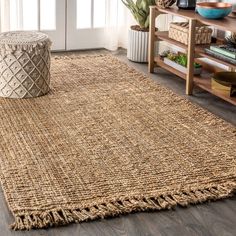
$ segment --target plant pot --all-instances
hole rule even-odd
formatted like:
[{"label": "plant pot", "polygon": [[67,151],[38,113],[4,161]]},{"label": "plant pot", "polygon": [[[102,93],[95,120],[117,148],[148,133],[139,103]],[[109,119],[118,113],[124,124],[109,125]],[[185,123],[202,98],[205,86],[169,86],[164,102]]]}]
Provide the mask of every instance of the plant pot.
[{"label": "plant pot", "polygon": [[[164,59],[164,63],[172,67],[185,74],[187,74],[187,68],[179,64],[174,61],[171,60],[166,57]],[[200,75],[202,71],[202,70],[201,66],[200,68],[194,68],[194,75]]]},{"label": "plant pot", "polygon": [[148,62],[148,48],[149,36],[149,32],[141,31],[130,29],[129,30],[128,41],[127,56],[129,60],[136,62],[140,62],[144,63]]}]

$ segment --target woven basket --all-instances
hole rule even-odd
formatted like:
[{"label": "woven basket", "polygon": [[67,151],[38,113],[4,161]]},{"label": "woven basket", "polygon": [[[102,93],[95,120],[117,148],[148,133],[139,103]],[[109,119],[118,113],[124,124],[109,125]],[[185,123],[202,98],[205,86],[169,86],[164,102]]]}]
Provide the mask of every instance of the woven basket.
[{"label": "woven basket", "polygon": [[[188,44],[189,24],[188,22],[187,22],[176,22],[170,24],[169,34],[169,38],[173,39],[182,43],[186,45]],[[196,27],[196,31],[195,44],[210,44],[211,42],[212,29],[202,25],[200,25]]]}]

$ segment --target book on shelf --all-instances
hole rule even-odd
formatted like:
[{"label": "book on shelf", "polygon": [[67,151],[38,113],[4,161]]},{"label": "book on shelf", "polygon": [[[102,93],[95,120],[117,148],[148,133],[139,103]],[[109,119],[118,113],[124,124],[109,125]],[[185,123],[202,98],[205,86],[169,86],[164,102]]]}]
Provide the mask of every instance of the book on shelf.
[{"label": "book on shelf", "polygon": [[210,49],[206,48],[205,51],[206,53],[214,57],[222,60],[226,62],[232,63],[232,64],[236,65],[236,59],[233,59],[226,56],[220,53],[214,51]]},{"label": "book on shelf", "polygon": [[219,45],[215,46],[217,45],[212,46],[214,45],[210,46],[210,50],[211,50],[218,53],[233,59],[236,59],[236,48],[230,47],[226,45]]}]

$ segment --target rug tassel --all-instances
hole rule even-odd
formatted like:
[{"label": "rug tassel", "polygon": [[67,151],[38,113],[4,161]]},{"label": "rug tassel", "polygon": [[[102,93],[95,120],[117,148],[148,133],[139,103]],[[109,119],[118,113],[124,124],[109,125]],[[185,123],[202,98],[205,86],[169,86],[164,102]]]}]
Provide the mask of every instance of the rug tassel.
[{"label": "rug tassel", "polygon": [[79,210],[73,210],[72,212],[74,216],[75,219],[79,222],[86,221],[88,219],[88,215],[84,214]]},{"label": "rug tassel", "polygon": [[41,213],[40,217],[42,220],[44,226],[47,227],[52,226],[53,222],[53,218],[50,212],[46,212],[42,214]]},{"label": "rug tassel", "polygon": [[62,210],[62,213],[64,218],[67,223],[71,223],[75,221],[74,220],[72,212],[68,210]]},{"label": "rug tassel", "polygon": [[26,215],[24,218],[23,223],[27,231],[28,230],[29,230],[34,227],[34,221],[32,220],[30,215]]},{"label": "rug tassel", "polygon": [[15,221],[11,226],[10,225],[11,229],[16,230],[26,230],[26,226],[25,228],[23,221],[20,216],[16,216],[18,217],[15,217]]},{"label": "rug tassel", "polygon": [[61,224],[65,221],[60,215],[57,211],[52,211],[52,215],[54,219],[54,221],[55,223],[60,225]]},{"label": "rug tassel", "polygon": [[187,206],[189,204],[194,204],[205,201],[225,198],[233,195],[233,193],[236,189],[236,184],[231,182],[227,184],[219,186],[212,186],[201,189],[198,189],[174,193],[163,194],[158,196],[144,197],[132,197],[109,202],[107,203],[96,204],[92,206],[80,209],[60,209],[42,212],[43,213],[34,213],[30,214],[23,211],[21,214],[17,211],[15,218],[15,223],[10,226],[14,230],[28,230],[34,228],[45,228],[55,226],[64,225],[75,222],[81,222],[98,218],[103,218],[109,216],[114,216],[123,213],[128,213],[136,211],[151,210],[157,210],[173,208],[177,205]]},{"label": "rug tassel", "polygon": [[35,228],[43,228],[44,226],[42,219],[37,215],[33,215],[33,217]]}]

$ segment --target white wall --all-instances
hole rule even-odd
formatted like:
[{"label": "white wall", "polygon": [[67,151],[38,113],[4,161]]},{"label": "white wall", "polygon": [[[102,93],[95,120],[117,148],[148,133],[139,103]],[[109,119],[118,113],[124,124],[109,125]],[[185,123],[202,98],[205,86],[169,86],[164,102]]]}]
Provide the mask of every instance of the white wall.
[{"label": "white wall", "polygon": [[233,5],[233,9],[236,10],[236,0],[223,0],[220,2],[226,2],[234,4]]}]

